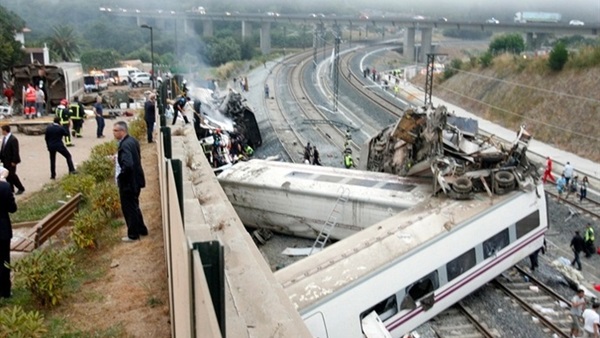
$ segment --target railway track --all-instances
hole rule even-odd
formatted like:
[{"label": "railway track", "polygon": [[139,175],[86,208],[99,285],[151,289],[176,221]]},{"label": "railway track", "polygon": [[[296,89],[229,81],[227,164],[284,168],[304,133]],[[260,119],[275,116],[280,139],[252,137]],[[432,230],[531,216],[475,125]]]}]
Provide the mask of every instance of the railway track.
[{"label": "railway track", "polygon": [[570,312],[570,301],[548,287],[533,276],[517,266],[506,272],[500,277],[496,278],[493,284],[507,295],[530,315],[532,316],[534,322],[537,322],[544,327],[544,332],[548,333],[550,337],[569,337],[571,321]]},{"label": "railway track", "polygon": [[494,329],[489,329],[485,323],[481,322],[477,315],[474,314],[470,309],[460,302],[459,303],[437,315],[434,319],[431,320],[432,328],[438,338],[498,338],[502,336]]}]

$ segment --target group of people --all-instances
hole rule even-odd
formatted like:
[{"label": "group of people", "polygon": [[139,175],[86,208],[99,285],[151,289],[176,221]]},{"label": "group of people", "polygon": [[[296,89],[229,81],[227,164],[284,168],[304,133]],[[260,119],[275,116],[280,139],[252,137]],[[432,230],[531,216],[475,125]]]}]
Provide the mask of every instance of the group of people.
[{"label": "group of people", "polygon": [[[571,324],[570,337],[600,337],[600,315],[598,312],[600,308],[600,304],[595,299],[593,302],[591,308],[587,308],[587,303],[584,289],[579,288],[577,292],[571,299],[571,315],[572,319]],[[582,329],[585,335],[580,335]]]},{"label": "group of people", "polygon": [[305,147],[303,157],[303,162],[306,164],[318,165],[321,166],[320,154],[316,146],[311,146],[310,142],[307,142],[307,144]]},{"label": "group of people", "polygon": [[[41,87],[41,85],[34,85],[33,83],[29,83],[23,91],[23,114],[26,119],[33,119],[37,117],[40,117],[46,114],[45,110],[46,106],[46,96],[44,91]],[[3,94],[7,101],[8,105],[12,107],[14,103],[15,92],[11,85],[7,84],[4,89]]]},{"label": "group of people", "polygon": [[[113,134],[118,143],[118,151],[112,158],[115,164],[115,180],[118,187],[122,211],[127,225],[127,235],[122,238],[122,242],[134,242],[149,234],[139,204],[139,197],[141,189],[145,187],[145,178],[141,160],[141,152],[139,142],[128,134],[128,127],[125,121],[117,121],[113,128]],[[9,125],[2,125],[2,132],[3,136],[0,158],[7,169],[0,167],[0,298],[11,298],[11,281],[9,268],[11,239],[13,237],[11,220],[9,214],[17,211],[14,188],[19,189],[16,194],[21,194],[25,190],[16,174],[16,166],[20,161],[18,139],[11,134]],[[52,124],[46,128],[45,138],[51,161],[51,178],[55,179],[55,156],[57,152],[66,158],[70,173],[76,173],[71,156],[62,140],[67,132],[61,124],[60,116],[56,116]]]},{"label": "group of people", "polygon": [[573,237],[571,241],[570,246],[574,254],[574,257],[570,264],[575,267],[581,271],[580,253],[585,253],[586,258],[590,258],[593,255],[597,253],[595,245],[595,233],[594,229],[591,224],[592,223],[587,223],[583,238],[579,231],[575,231],[575,235]]},{"label": "group of people", "polygon": [[579,201],[580,203],[587,198],[587,192],[589,185],[589,180],[587,176],[584,176],[580,182],[578,175],[575,172],[574,168],[568,160],[564,167],[560,177],[556,180],[552,173],[553,165],[552,159],[548,156],[546,159],[546,164],[542,178],[542,182],[545,184],[549,181],[555,183],[559,199],[565,194],[565,200],[572,194],[579,195]]}]

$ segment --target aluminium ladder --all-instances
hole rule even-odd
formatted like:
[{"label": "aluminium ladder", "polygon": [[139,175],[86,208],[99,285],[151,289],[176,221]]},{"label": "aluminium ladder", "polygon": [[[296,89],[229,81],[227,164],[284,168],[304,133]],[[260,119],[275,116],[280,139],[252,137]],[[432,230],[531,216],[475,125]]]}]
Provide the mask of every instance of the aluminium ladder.
[{"label": "aluminium ladder", "polygon": [[348,188],[342,186],[337,190],[341,193],[337,199],[333,208],[316,239],[310,251],[309,256],[317,249],[319,250],[323,249],[330,236],[331,232],[337,224],[338,217],[341,215],[341,210],[343,206],[349,199],[350,191]]}]

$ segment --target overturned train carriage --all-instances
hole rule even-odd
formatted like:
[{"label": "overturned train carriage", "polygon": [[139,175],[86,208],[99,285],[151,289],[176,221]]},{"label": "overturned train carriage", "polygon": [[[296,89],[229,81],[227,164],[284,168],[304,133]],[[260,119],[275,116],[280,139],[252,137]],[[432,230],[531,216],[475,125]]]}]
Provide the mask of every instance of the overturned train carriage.
[{"label": "overturned train carriage", "polygon": [[23,91],[20,89],[25,89],[28,84],[39,85],[44,92],[47,104],[55,108],[63,98],[72,101],[74,97],[84,93],[84,74],[81,64],[77,63],[69,63],[65,62],[52,65],[31,64],[15,66],[11,69],[15,91],[15,98],[16,102],[23,102]]},{"label": "overturned train carriage", "polygon": [[432,177],[435,192],[443,192],[454,199],[470,199],[475,192],[483,192],[503,194],[515,189],[533,189],[539,176],[536,165],[530,162],[526,155],[528,145],[531,137],[523,127],[518,133],[515,140],[510,144],[506,144],[480,133],[477,120],[459,117],[449,114],[444,106],[424,107],[419,110],[407,110],[398,122],[386,128],[372,138],[362,147],[361,156],[366,161],[361,161],[359,168],[363,170],[390,173],[402,176],[411,176]]}]

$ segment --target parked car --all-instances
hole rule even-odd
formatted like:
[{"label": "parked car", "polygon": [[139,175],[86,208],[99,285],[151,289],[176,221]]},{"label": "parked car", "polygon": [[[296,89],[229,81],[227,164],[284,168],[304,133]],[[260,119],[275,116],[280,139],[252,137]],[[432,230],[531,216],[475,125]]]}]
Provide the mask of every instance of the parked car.
[{"label": "parked car", "polygon": [[571,20],[569,23],[569,25],[578,26],[583,26],[586,24],[582,21],[578,20]]},{"label": "parked car", "polygon": [[152,81],[151,76],[149,73],[139,72],[137,73],[133,73],[131,76],[131,80],[132,84],[138,87],[146,86],[150,86],[152,85]]},{"label": "parked car", "polygon": [[492,18],[486,20],[485,22],[487,23],[498,24],[500,23],[499,20],[496,19],[492,17]]}]

